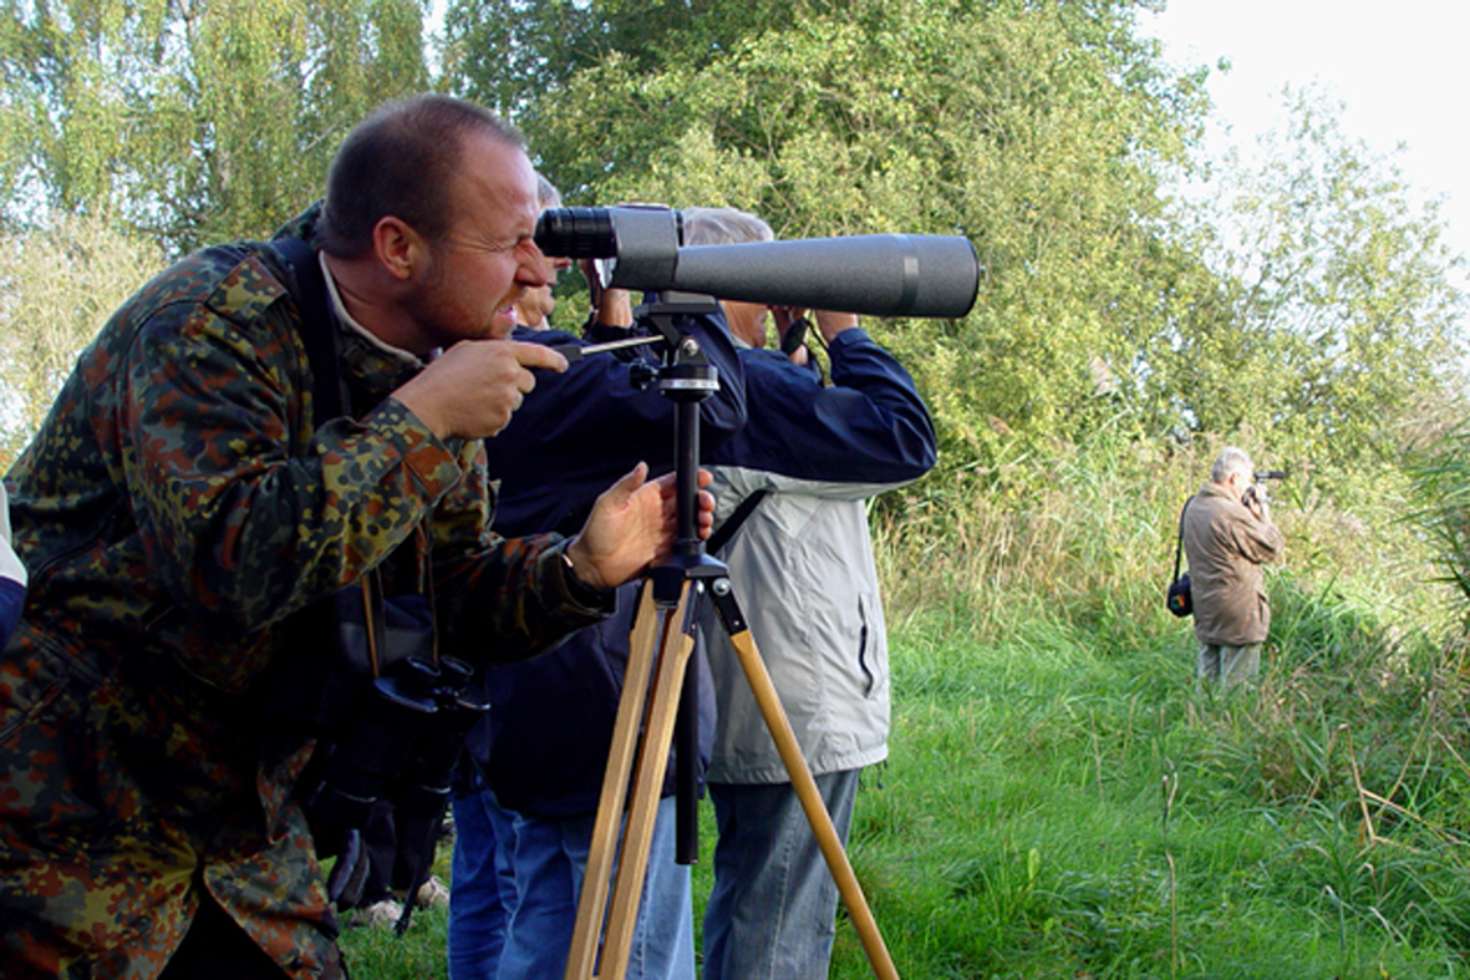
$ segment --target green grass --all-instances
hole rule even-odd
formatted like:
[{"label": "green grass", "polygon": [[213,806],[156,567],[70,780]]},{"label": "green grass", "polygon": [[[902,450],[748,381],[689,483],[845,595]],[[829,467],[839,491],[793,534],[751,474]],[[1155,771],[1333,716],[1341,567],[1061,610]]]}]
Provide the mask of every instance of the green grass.
[{"label": "green grass", "polygon": [[[901,972],[916,977],[1039,976],[1442,976],[1455,974],[1469,945],[1461,917],[1470,913],[1470,884],[1463,847],[1406,829],[1408,840],[1364,844],[1354,786],[1320,781],[1314,798],[1263,799],[1266,699],[1280,676],[1274,669],[1258,693],[1221,699],[1193,691],[1188,644],[1182,640],[1113,657],[1089,650],[1084,639],[1059,628],[991,647],[900,643],[894,749],[882,786],[861,795],[851,853]],[[833,976],[868,976],[861,949],[849,932],[839,945]],[[1439,802],[1464,808],[1470,787],[1462,770],[1441,786]]]},{"label": "green grass", "polygon": [[[1226,697],[1194,688],[1189,626],[1163,616],[1076,623],[1026,615],[1000,640],[979,641],[952,608],[906,616],[893,635],[895,717],[889,764],[865,774],[850,844],[850,855],[895,961],[904,977],[1431,977],[1470,974],[1470,855],[1465,844],[1470,795],[1463,666],[1458,650],[1416,635],[1406,639],[1331,589],[1312,593],[1281,577],[1274,588],[1279,621],[1259,688]],[[365,977],[443,976],[443,914],[421,915],[405,940],[351,930],[344,939],[355,974]],[[839,928],[832,976],[870,976],[860,942],[845,917]],[[713,833],[706,818],[705,860],[695,872],[696,919],[702,910]]]},{"label": "green grass", "polygon": [[[1444,584],[1443,543],[1405,516],[1405,481],[1316,476],[1287,484],[1275,516],[1287,537],[1287,570],[1269,575],[1274,618],[1259,685],[1227,697],[1194,686],[1192,629],[1162,608],[1179,503],[1198,483],[1213,450],[1174,451],[1101,441],[1059,449],[1036,486],[971,488],[928,479],[901,514],[875,514],[875,539],[888,609],[894,680],[894,720],[889,763],[865,774],[848,851],[900,973],[908,978],[1057,977],[1377,978],[1470,976],[1470,657],[1465,640],[1465,607]],[[352,931],[344,939],[356,976],[443,976],[443,915],[425,915],[402,942]],[[871,975],[858,937],[843,917],[831,975],[844,979]],[[696,926],[708,893],[713,830],[705,813],[704,861],[695,870]]]}]

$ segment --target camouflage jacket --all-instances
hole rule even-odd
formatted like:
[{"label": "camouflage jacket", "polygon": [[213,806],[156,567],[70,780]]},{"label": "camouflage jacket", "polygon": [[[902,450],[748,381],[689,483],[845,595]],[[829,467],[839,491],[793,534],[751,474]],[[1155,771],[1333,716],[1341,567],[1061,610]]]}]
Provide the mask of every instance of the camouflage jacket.
[{"label": "camouflage jacket", "polygon": [[[291,616],[375,569],[411,588],[431,553],[442,646],[508,660],[529,655],[610,611],[567,581],[558,537],[503,540],[488,532],[494,502],[480,442],[443,442],[389,394],[418,368],[338,324],[342,371],[359,415],[313,425],[311,372],[297,311],[274,253],[254,242],[196,252],[147,284],[114,315],[79,359],[41,430],[7,476],[17,550],[32,575],[24,619],[0,659],[0,956],[6,975],[155,977],[182,940],[204,889],[293,977],[340,974],[333,922],[307,826],[289,791],[309,755],[309,745],[272,757],[262,751],[250,685],[277,658],[322,655]],[[284,232],[309,239],[315,208]]]}]

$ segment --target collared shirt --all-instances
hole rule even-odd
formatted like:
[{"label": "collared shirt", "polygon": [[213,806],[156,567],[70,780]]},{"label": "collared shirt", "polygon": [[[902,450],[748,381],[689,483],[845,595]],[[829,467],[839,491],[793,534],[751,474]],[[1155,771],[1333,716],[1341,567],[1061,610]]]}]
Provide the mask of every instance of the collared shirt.
[{"label": "collared shirt", "polygon": [[389,355],[396,358],[417,369],[423,367],[423,361],[413,353],[386,343],[361,324],[351,315],[342,299],[325,252],[318,252],[318,259],[328,291],[333,312],[342,324],[354,331],[380,350]]}]

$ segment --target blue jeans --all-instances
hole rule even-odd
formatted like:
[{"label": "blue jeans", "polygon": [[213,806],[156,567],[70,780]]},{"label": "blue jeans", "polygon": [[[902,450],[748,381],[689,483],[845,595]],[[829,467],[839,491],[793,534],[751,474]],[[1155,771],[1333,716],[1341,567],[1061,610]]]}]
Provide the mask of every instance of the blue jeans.
[{"label": "blue jeans", "polygon": [[[714,860],[715,882],[704,920],[704,980],[826,980],[834,935],[838,891],[791,783],[771,784],[708,784],[719,828]],[[860,769],[817,775],[816,782],[842,842],[847,841]]]},{"label": "blue jeans", "polygon": [[484,789],[453,799],[455,834],[452,860],[449,919],[447,932],[449,980],[473,980],[496,977],[510,915],[516,904],[516,886],[509,858],[513,850],[513,823],[506,811],[499,808],[491,791]]},{"label": "blue jeans", "polygon": [[[515,901],[510,905],[508,917],[499,927],[504,946],[499,951],[497,972],[454,973],[456,943],[451,899],[451,976],[456,980],[478,977],[488,980],[522,980],[526,978],[558,978],[563,975],[574,929],[579,896],[594,822],[593,816],[555,820],[534,818],[499,808],[488,792],[485,803],[510,822],[510,847],[502,848],[514,883]],[[676,864],[674,798],[663,798],[658,809],[626,976],[646,980],[692,980],[696,977],[692,929],[692,903],[689,867]],[[456,812],[456,853],[478,845],[460,831]],[[458,859],[451,895],[461,887]],[[462,885],[478,892],[481,882],[467,880]],[[475,877],[484,878],[483,860]]]}]

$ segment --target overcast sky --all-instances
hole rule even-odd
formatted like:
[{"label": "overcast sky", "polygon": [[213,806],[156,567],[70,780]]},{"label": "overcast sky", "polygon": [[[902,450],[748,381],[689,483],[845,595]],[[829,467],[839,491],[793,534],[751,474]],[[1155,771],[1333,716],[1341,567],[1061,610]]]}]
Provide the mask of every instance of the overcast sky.
[{"label": "overcast sky", "polygon": [[1223,56],[1232,63],[1228,73],[1213,72],[1210,90],[1220,121],[1230,127],[1229,134],[1213,134],[1211,146],[1222,147],[1224,140],[1248,149],[1257,134],[1284,122],[1282,87],[1313,84],[1345,106],[1341,119],[1345,133],[1386,156],[1402,143],[1404,149],[1395,158],[1409,184],[1422,196],[1443,198],[1451,246],[1470,257],[1470,112],[1466,112],[1470,89],[1470,2],[1463,0],[1397,0],[1391,3],[1344,0],[1171,0],[1163,15],[1142,15],[1141,26],[1164,41],[1166,59],[1177,65],[1214,64]]}]

